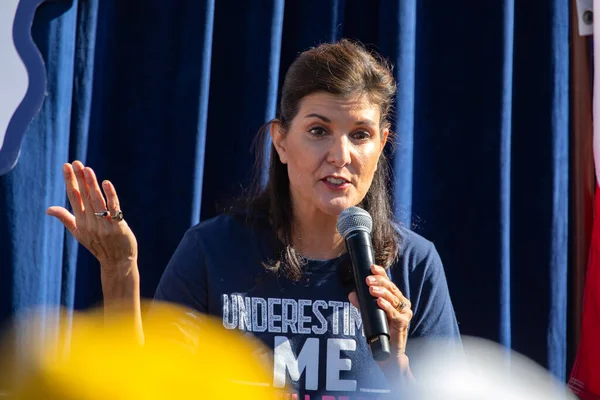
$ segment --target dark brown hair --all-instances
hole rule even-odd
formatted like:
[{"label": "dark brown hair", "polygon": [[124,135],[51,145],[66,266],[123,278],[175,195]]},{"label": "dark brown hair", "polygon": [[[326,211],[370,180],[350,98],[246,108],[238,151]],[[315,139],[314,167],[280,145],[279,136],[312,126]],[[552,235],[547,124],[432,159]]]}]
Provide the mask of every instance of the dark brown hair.
[{"label": "dark brown hair", "polygon": [[[293,280],[298,280],[302,277],[304,260],[292,247],[293,212],[290,194],[287,166],[281,162],[273,145],[271,145],[267,185],[262,184],[260,177],[260,170],[265,164],[266,149],[265,142],[269,127],[274,123],[279,123],[285,133],[299,110],[301,100],[312,93],[323,92],[346,98],[356,95],[365,95],[371,103],[380,107],[380,126],[382,130],[390,128],[389,116],[396,89],[395,82],[388,64],[378,56],[366,50],[362,45],[344,39],[336,43],[321,44],[300,54],[287,71],[283,85],[277,118],[264,125],[261,131],[256,168],[257,173],[251,194],[247,200],[249,215],[267,217],[267,223],[280,241],[281,247],[278,251],[278,258],[268,264],[267,268]],[[372,239],[377,264],[388,268],[397,257],[399,240],[398,233],[392,224],[393,216],[388,190],[389,176],[389,167],[387,157],[382,153],[371,185],[364,199],[358,206],[369,212],[373,219]]]}]

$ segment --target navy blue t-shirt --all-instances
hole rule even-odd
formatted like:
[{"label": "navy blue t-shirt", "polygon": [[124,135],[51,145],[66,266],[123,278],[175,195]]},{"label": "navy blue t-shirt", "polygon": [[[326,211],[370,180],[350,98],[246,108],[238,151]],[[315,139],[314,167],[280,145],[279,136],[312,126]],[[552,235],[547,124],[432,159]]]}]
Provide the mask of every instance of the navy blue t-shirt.
[{"label": "navy blue t-shirt", "polygon": [[[338,271],[342,257],[330,260],[307,260],[305,278],[298,282],[289,280],[267,271],[263,265],[274,257],[273,234],[270,230],[257,228],[246,224],[232,215],[225,214],[203,222],[188,230],[166,268],[156,292],[155,299],[179,304],[220,318],[225,329],[247,332],[264,342],[273,352],[269,356],[273,370],[272,382],[260,382],[279,388],[294,387],[300,400],[327,399],[331,400],[376,399],[390,393],[390,387],[380,368],[373,359],[363,333],[360,312],[348,302],[349,288],[343,284]],[[433,244],[413,232],[400,228],[400,257],[390,271],[391,279],[411,302],[414,315],[409,326],[409,340],[406,350],[410,360],[410,339],[422,337],[454,338],[459,342],[459,332],[441,260]]]}]

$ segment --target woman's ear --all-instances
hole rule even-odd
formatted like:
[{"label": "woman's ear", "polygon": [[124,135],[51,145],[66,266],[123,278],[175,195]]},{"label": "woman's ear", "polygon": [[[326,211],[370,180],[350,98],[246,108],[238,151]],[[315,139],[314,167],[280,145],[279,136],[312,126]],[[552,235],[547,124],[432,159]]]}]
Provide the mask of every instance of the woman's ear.
[{"label": "woman's ear", "polygon": [[286,140],[285,142],[286,136],[283,127],[280,121],[276,120],[271,123],[269,127],[271,140],[277,152],[280,159],[281,163],[285,164],[287,163]]},{"label": "woman's ear", "polygon": [[381,141],[379,155],[377,163],[375,167],[375,171],[377,170],[378,166],[379,158],[380,158],[383,151],[387,142],[389,134],[389,129],[385,128],[381,133]]},{"label": "woman's ear", "polygon": [[380,155],[383,151],[386,145],[389,135],[389,129],[387,128],[383,130],[382,135],[381,142]]}]

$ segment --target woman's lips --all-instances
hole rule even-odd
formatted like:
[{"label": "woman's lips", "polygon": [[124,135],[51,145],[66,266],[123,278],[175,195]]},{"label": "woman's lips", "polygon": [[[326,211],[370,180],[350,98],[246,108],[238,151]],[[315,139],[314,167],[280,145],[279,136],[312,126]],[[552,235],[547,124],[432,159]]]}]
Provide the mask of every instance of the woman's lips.
[{"label": "woman's lips", "polygon": [[332,190],[334,190],[341,191],[346,189],[350,184],[351,183],[342,178],[328,177],[325,178],[321,180],[325,185],[327,187]]}]

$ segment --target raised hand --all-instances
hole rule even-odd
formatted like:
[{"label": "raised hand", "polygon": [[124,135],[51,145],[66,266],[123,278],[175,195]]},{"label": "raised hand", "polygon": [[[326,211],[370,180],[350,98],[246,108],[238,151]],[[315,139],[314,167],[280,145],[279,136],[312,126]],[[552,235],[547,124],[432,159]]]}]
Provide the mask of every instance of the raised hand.
[{"label": "raised hand", "polygon": [[99,260],[104,274],[112,275],[118,273],[123,273],[122,268],[130,268],[137,263],[138,248],[136,238],[123,217],[116,191],[111,182],[105,180],[102,184],[102,191],[93,170],[78,161],[71,164],[67,163],[63,165],[63,170],[67,193],[73,214],[63,207],[55,206],[47,208],[47,214],[60,220],[69,232]]}]

